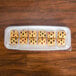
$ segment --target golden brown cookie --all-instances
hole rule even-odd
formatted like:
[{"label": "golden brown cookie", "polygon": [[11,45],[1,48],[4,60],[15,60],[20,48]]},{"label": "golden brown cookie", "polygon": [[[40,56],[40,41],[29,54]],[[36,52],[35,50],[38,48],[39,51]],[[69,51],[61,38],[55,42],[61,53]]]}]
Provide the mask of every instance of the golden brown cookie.
[{"label": "golden brown cookie", "polygon": [[15,45],[18,44],[18,38],[10,38],[10,43],[11,45]]},{"label": "golden brown cookie", "polygon": [[17,30],[11,30],[10,35],[10,37],[16,38],[14,37],[18,38],[19,36],[19,34]]},{"label": "golden brown cookie", "polygon": [[37,32],[35,31],[29,31],[29,38],[33,37],[37,37]]},{"label": "golden brown cookie", "polygon": [[46,38],[38,38],[38,44],[41,45],[46,45]]},{"label": "golden brown cookie", "polygon": [[57,38],[65,38],[66,36],[66,32],[64,31],[58,31]]},{"label": "golden brown cookie", "polygon": [[38,44],[37,43],[37,39],[35,38],[29,38],[29,44],[34,45]]},{"label": "golden brown cookie", "polygon": [[47,43],[49,46],[55,46],[55,39],[53,38],[48,38]]},{"label": "golden brown cookie", "polygon": [[28,37],[28,32],[25,30],[21,30],[20,33],[20,38],[24,37]]},{"label": "golden brown cookie", "polygon": [[50,38],[56,38],[56,35],[54,31],[51,31],[47,33],[47,37]]},{"label": "golden brown cookie", "polygon": [[22,44],[27,44],[27,38],[20,38],[19,43]]},{"label": "golden brown cookie", "polygon": [[65,39],[57,39],[57,45],[60,46],[65,46]]},{"label": "golden brown cookie", "polygon": [[38,33],[38,37],[41,38],[42,37],[46,37],[46,31],[39,31]]}]

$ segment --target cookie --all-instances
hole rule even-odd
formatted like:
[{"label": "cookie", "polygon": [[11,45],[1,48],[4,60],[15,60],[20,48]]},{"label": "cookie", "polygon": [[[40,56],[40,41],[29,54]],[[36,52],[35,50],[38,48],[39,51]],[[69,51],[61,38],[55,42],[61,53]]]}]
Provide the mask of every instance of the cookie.
[{"label": "cookie", "polygon": [[57,38],[65,38],[66,36],[66,32],[64,31],[58,31],[57,36]]},{"label": "cookie", "polygon": [[36,43],[37,45],[37,39],[35,38],[29,38],[29,44],[35,45]]},{"label": "cookie", "polygon": [[27,44],[27,38],[20,38],[19,43],[22,44]]},{"label": "cookie", "polygon": [[65,46],[65,39],[57,39],[57,45],[60,46]]},{"label": "cookie", "polygon": [[39,31],[38,34],[39,39],[40,37],[44,37],[42,38],[46,37],[46,32],[44,31]]},{"label": "cookie", "polygon": [[50,38],[47,40],[47,44],[50,46],[55,46],[55,39],[54,38]]},{"label": "cookie", "polygon": [[25,37],[23,38],[28,37],[28,32],[25,30],[21,30],[20,33],[20,38]]},{"label": "cookie", "polygon": [[29,31],[29,38],[36,37],[37,37],[37,32],[35,31]]},{"label": "cookie", "polygon": [[46,38],[38,38],[38,44],[41,45],[46,45]]},{"label": "cookie", "polygon": [[16,38],[14,37],[18,38],[19,36],[19,34],[17,30],[11,30],[10,35],[10,37]]},{"label": "cookie", "polygon": [[50,38],[56,38],[56,35],[54,31],[51,31],[47,33],[47,37]]},{"label": "cookie", "polygon": [[11,45],[15,45],[18,44],[18,38],[10,38],[10,43]]},{"label": "cookie", "polygon": [[34,45],[38,44],[37,43],[37,39],[35,38],[29,38],[29,44]]}]

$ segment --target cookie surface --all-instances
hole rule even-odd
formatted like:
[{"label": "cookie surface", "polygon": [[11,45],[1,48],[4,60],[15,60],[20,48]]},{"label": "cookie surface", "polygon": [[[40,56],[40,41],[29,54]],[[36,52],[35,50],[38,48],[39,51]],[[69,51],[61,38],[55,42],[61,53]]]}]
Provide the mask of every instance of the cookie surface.
[{"label": "cookie surface", "polygon": [[50,38],[56,38],[56,35],[54,31],[51,31],[47,33],[47,37]]},{"label": "cookie surface", "polygon": [[46,45],[46,38],[38,38],[38,44],[41,45]]},{"label": "cookie surface", "polygon": [[50,46],[55,46],[55,43],[56,39],[50,38],[47,40],[47,44]]},{"label": "cookie surface", "polygon": [[35,31],[29,31],[29,38],[32,37],[37,37],[37,32]]},{"label": "cookie surface", "polygon": [[39,31],[38,33],[38,37],[46,37],[46,31]]},{"label": "cookie surface", "polygon": [[14,37],[13,38],[15,37],[18,38],[19,36],[19,34],[17,30],[11,30],[10,35],[10,37]]},{"label": "cookie surface", "polygon": [[20,33],[20,38],[23,37],[28,37],[28,32],[25,30],[21,30]]},{"label": "cookie surface", "polygon": [[66,32],[64,31],[58,31],[57,37],[60,38],[65,38],[66,36]]},{"label": "cookie surface", "polygon": [[27,44],[27,38],[20,38],[19,43],[22,44]]},{"label": "cookie surface", "polygon": [[29,44],[34,45],[38,44],[37,43],[37,39],[35,38],[29,38]]},{"label": "cookie surface", "polygon": [[10,43],[11,45],[15,45],[18,44],[18,38],[10,38]]},{"label": "cookie surface", "polygon": [[57,45],[60,46],[65,46],[65,39],[57,39]]}]

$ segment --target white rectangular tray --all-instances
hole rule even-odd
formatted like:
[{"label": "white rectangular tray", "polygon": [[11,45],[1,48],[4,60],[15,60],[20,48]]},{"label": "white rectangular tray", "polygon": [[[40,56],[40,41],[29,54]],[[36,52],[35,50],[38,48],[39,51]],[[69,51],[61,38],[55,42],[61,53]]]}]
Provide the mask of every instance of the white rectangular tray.
[{"label": "white rectangular tray", "polygon": [[[69,28],[67,27],[53,26],[9,26],[11,27],[7,27],[5,30],[5,31],[4,35],[5,33],[4,42],[5,47],[9,49],[22,50],[35,51],[48,51],[61,50],[69,50],[71,47],[71,32]],[[24,45],[20,45],[20,44],[12,46],[10,44],[10,31],[13,30],[18,30],[20,33],[20,30],[29,30],[27,31],[34,30],[38,31],[41,30],[39,31],[43,30],[47,32],[51,31],[55,31],[56,32],[60,30],[64,30],[66,33],[66,46],[62,47],[58,47],[57,44],[53,47],[52,45],[52,47],[47,45],[47,43],[45,46],[41,45],[28,45],[30,44]]]}]

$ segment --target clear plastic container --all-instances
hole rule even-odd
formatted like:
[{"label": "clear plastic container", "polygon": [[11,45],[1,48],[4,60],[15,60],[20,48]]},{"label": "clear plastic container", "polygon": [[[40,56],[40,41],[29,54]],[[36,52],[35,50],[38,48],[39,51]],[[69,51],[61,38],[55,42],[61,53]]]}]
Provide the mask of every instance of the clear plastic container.
[{"label": "clear plastic container", "polygon": [[[11,27],[7,27],[5,30],[4,44],[6,48],[10,49],[21,50],[36,51],[52,51],[63,50],[67,50],[71,51],[71,32],[69,28],[67,27],[53,26],[9,26]],[[24,35],[27,41],[27,42],[24,43],[23,41],[23,44],[20,44],[20,39],[25,38],[21,35],[22,38],[20,38],[20,31],[24,31],[22,30],[27,31],[27,38],[25,33],[25,35]],[[17,40],[15,41],[19,41],[16,43],[18,44],[12,44],[13,43],[12,42],[16,39],[11,35],[11,30],[15,30],[18,31],[18,39],[16,37]],[[29,36],[30,32],[29,34],[30,31],[35,31],[37,35],[36,36],[36,37],[29,37],[30,35]],[[40,34],[42,35],[40,37],[39,33],[41,31],[45,31],[46,35],[44,37],[44,32]],[[34,40],[33,42],[34,38],[36,39],[36,43]],[[10,39],[12,36],[14,39],[14,40],[12,38],[11,40]],[[51,32],[55,32],[52,34],[49,32]],[[32,42],[30,44],[30,42],[32,38]],[[44,39],[44,41],[41,45],[41,43]],[[11,42],[10,44],[10,42],[12,39],[13,40],[13,41]],[[48,35],[50,34],[50,36]],[[54,37],[55,35],[55,39]],[[40,38],[40,42],[39,40]],[[16,33],[17,35],[17,32]]]}]

